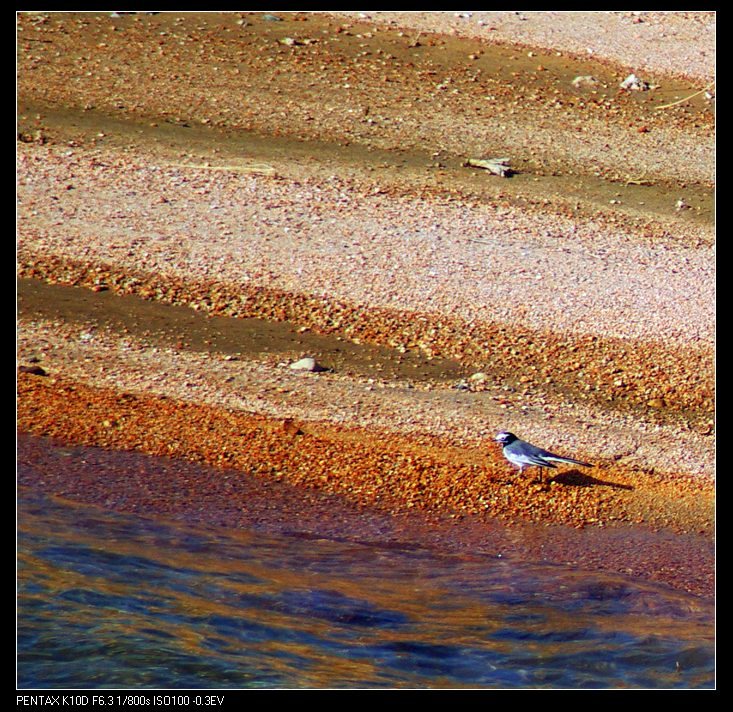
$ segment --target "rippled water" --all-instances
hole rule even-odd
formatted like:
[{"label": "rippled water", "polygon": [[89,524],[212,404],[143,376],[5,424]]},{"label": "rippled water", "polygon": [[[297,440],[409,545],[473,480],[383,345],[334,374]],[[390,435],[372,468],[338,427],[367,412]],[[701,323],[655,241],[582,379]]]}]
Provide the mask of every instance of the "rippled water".
[{"label": "rippled water", "polygon": [[532,564],[487,556],[461,556],[423,548],[263,534],[151,520],[51,499],[23,488],[19,504],[18,575],[18,687],[46,688],[502,688],[714,687],[713,611],[710,603],[663,587],[544,564]]}]

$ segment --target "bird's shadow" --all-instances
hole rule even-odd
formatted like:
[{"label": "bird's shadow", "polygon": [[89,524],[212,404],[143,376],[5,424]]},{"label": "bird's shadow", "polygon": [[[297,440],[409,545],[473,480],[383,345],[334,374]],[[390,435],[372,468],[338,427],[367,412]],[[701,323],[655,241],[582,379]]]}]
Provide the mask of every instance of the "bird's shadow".
[{"label": "bird's shadow", "polygon": [[633,490],[634,488],[630,485],[613,482],[596,478],[578,470],[569,470],[565,472],[559,473],[553,477],[547,479],[563,485],[578,487],[583,487],[602,486],[616,489]]}]

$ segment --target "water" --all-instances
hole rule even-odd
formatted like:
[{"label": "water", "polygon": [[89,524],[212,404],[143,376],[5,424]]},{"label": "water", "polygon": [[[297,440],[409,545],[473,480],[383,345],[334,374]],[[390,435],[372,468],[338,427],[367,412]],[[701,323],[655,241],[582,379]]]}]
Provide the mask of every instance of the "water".
[{"label": "water", "polygon": [[21,487],[19,506],[18,573],[18,688],[422,688],[702,688],[714,686],[713,610],[709,602],[663,587],[544,564],[533,564],[488,556],[465,556],[417,547],[239,531],[124,515],[55,499]]}]

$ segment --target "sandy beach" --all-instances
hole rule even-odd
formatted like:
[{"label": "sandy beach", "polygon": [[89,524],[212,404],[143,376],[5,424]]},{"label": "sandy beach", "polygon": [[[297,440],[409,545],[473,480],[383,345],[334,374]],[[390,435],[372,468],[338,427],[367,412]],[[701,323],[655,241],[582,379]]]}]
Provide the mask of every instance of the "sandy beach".
[{"label": "sandy beach", "polygon": [[[336,500],[402,521],[419,538],[440,531],[456,546],[481,546],[481,538],[528,530],[527,555],[627,572],[703,595],[713,595],[714,471],[715,235],[714,13],[601,12],[593,13],[30,13],[18,15],[17,269],[18,277],[18,429],[21,436],[178,459],[219,469],[228,485],[198,510],[191,473],[174,508],[165,477],[142,485],[87,481],[62,470],[25,484],[104,507],[183,512],[236,527],[278,513],[253,506],[255,491],[280,481],[324,502],[318,516],[326,523]],[[531,470],[519,477],[492,438],[501,429],[595,465],[592,469],[563,466],[540,484]],[[623,554],[623,538],[658,537],[646,551]],[[322,371],[292,369],[302,357],[313,357]],[[637,90],[619,86],[632,72],[642,83]]]}]

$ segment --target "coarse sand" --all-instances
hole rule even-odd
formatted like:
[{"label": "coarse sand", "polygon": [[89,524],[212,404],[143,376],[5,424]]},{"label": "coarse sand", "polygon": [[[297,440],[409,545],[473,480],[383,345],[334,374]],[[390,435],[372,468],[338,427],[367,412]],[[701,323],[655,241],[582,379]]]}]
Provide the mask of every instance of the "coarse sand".
[{"label": "coarse sand", "polygon": [[[19,13],[18,24],[17,262],[18,266],[18,427],[23,436],[187,460],[230,472],[252,472],[393,516],[447,517],[460,540],[461,522],[543,527],[576,546],[582,529],[669,533],[699,566],[681,567],[671,545],[630,568],[616,555],[596,564],[657,579],[706,596],[712,592],[711,544],[714,530],[715,164],[714,87],[715,13],[703,12],[278,13],[279,21],[246,13]],[[544,486],[514,473],[490,437],[501,428],[594,464],[592,471],[563,469]],[[220,335],[253,318],[286,324],[286,340],[254,349],[255,325],[224,346]],[[114,499],[59,472],[30,484],[100,504]],[[505,178],[471,166],[468,159],[507,158],[514,174]],[[287,366],[305,355],[327,365],[321,373],[297,373]],[[618,87],[632,70],[650,85],[637,92]],[[158,489],[153,508],[165,514],[168,495]],[[132,300],[141,298],[163,311],[154,315]],[[568,559],[559,545],[552,557]]]}]

